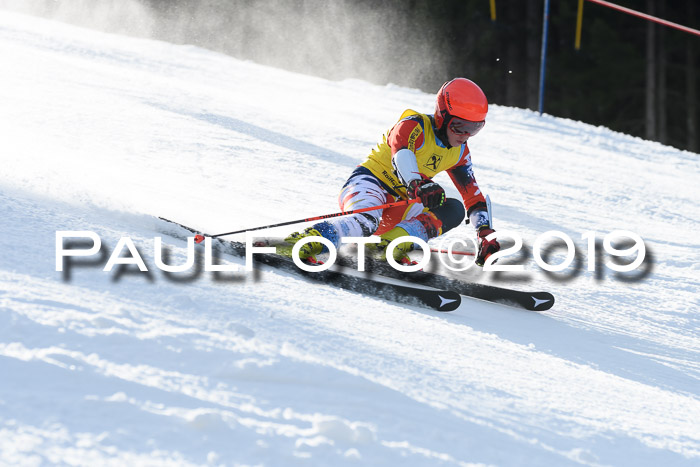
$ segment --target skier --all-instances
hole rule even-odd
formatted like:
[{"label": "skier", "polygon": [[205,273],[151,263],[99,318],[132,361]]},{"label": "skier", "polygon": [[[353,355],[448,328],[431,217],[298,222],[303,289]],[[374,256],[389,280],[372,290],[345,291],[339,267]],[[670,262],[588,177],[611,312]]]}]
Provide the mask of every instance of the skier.
[{"label": "skier", "polygon": [[[497,239],[485,240],[493,232],[485,200],[474,177],[467,141],[483,128],[488,109],[487,97],[476,83],[464,78],[457,78],[443,84],[437,95],[434,115],[421,114],[410,109],[405,111],[397,123],[383,136],[383,140],[352,173],[339,194],[339,205],[343,211],[381,205],[401,199],[420,198],[419,202],[396,208],[380,209],[321,222],[301,231],[292,234],[284,240],[292,245],[307,236],[323,236],[339,248],[342,237],[381,236],[380,243],[367,245],[383,253],[388,244],[396,238],[409,235],[426,240],[439,236],[459,225],[466,216],[477,232],[479,250],[476,256],[476,264],[482,266],[488,257],[500,249]],[[444,189],[431,179],[438,173],[446,170],[461,195],[462,201],[452,198],[446,198]],[[316,255],[323,252],[325,247],[319,242],[309,242],[300,248],[300,256],[310,262],[315,262]],[[403,242],[394,249],[394,257],[399,262],[409,264],[408,252],[414,248],[413,242]]]}]

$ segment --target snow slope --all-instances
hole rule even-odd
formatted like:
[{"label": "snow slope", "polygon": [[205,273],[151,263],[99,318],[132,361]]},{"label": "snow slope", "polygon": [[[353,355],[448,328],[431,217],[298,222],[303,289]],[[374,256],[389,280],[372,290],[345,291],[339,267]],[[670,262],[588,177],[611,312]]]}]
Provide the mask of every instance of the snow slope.
[{"label": "snow slope", "polygon": [[[698,156],[581,123],[493,105],[486,128],[470,143],[477,179],[494,201],[496,230],[516,230],[525,240],[526,274],[464,272],[466,279],[555,293],[558,302],[550,312],[538,314],[467,299],[449,315],[393,304],[306,281],[272,270],[246,275],[240,259],[221,258],[241,271],[220,276],[200,271],[167,276],[154,266],[154,237],[161,235],[153,216],[168,217],[212,233],[337,211],[336,195],[344,180],[406,107],[429,113],[434,96],[416,90],[351,81],[332,82],[261,66],[197,48],[99,33],[0,10],[0,236],[0,465],[140,465],[696,465],[700,460],[699,239]],[[635,232],[644,238],[649,258],[637,272],[618,275],[598,263],[596,272],[588,272],[585,231],[596,231],[599,239],[617,228]],[[565,232],[577,243],[579,266],[546,275],[532,260],[533,240],[550,229]],[[102,255],[62,273],[55,270],[55,237],[58,230],[91,230],[103,240]],[[150,269],[146,274],[132,267],[103,273],[101,269],[122,236],[131,237]],[[185,242],[164,236],[174,265],[186,261]],[[473,235],[468,225],[449,233],[454,239]],[[449,195],[458,196],[447,178],[441,179]],[[550,262],[560,261],[564,250],[556,249]]]}]

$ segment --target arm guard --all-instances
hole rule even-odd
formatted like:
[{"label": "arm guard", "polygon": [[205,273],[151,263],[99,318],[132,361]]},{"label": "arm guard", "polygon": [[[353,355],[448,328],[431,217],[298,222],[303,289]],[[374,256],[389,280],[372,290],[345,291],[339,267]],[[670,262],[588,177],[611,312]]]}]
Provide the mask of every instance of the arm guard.
[{"label": "arm guard", "polygon": [[469,221],[477,231],[485,226],[488,227],[490,222],[485,199],[477,184],[473,174],[471,161],[466,163],[449,169],[448,173],[463,199]]},{"label": "arm guard", "polygon": [[392,158],[392,164],[396,173],[402,184],[408,187],[411,181],[421,179],[422,177],[418,168],[416,157],[413,151],[404,148],[395,153]]}]

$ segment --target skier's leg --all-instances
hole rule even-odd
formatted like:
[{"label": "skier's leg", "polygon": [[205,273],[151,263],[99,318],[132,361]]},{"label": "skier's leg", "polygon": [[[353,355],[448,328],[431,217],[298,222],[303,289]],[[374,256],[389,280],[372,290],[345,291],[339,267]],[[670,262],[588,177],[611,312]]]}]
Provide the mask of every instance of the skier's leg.
[{"label": "skier's leg", "polygon": [[[353,172],[341,190],[338,200],[340,208],[344,211],[354,210],[377,206],[395,201],[394,197],[387,192],[376,177],[365,169],[360,169]],[[339,233],[340,237],[352,236],[357,237],[369,236],[375,233],[383,216],[384,209],[378,209],[370,211],[333,219],[329,221]]]},{"label": "skier's leg", "polygon": [[[372,235],[378,228],[382,215],[382,208],[364,213],[350,215],[317,223],[303,231],[294,233],[285,239],[288,243],[294,243],[302,238],[310,236],[321,236],[330,240],[337,249],[340,245],[342,237],[360,237]],[[341,190],[338,201],[342,211],[354,210],[381,205],[393,201],[393,197],[384,189],[376,177],[365,169],[357,169],[351,175]],[[324,246],[319,242],[310,242],[303,246],[300,254],[305,257],[312,257],[324,251]]]},{"label": "skier's leg", "polygon": [[432,213],[438,218],[442,225],[442,234],[460,225],[465,218],[466,213],[462,201],[455,198],[447,198],[442,206],[432,210]]},{"label": "skier's leg", "polygon": [[[465,217],[465,209],[459,200],[449,197],[442,206],[431,211],[425,210],[419,214],[413,216],[407,215],[392,228],[381,235],[382,241],[377,245],[377,249],[382,250],[386,248],[390,242],[397,238],[405,236],[413,236],[427,241],[440,235],[458,226]],[[413,242],[405,242],[397,245],[393,252],[396,260],[400,262],[406,262],[410,261],[407,254],[414,248]]]},{"label": "skier's leg", "polygon": [[378,228],[374,233],[376,235],[382,235],[394,228],[399,223],[407,219],[410,219],[419,215],[425,211],[424,206],[420,203],[415,203],[408,206],[398,206],[386,209],[383,211],[380,224]]},{"label": "skier's leg", "polygon": [[[402,206],[386,209],[383,212],[380,225],[374,234],[377,235],[382,235],[396,227],[400,222],[412,219],[427,211],[421,203],[413,204],[408,207]],[[465,211],[462,202],[454,198],[447,198],[443,205],[431,211],[440,222],[442,234],[458,226],[465,219]]]}]

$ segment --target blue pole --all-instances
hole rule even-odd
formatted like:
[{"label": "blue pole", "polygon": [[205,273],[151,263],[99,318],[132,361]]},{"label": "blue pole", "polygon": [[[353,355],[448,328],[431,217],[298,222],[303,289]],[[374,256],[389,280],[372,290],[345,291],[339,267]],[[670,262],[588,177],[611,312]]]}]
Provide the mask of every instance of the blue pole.
[{"label": "blue pole", "polygon": [[548,29],[550,5],[550,0],[544,0],[543,32],[542,33],[541,62],[540,66],[539,89],[538,111],[541,117],[543,111],[544,89],[545,83],[546,53],[548,34]]}]

